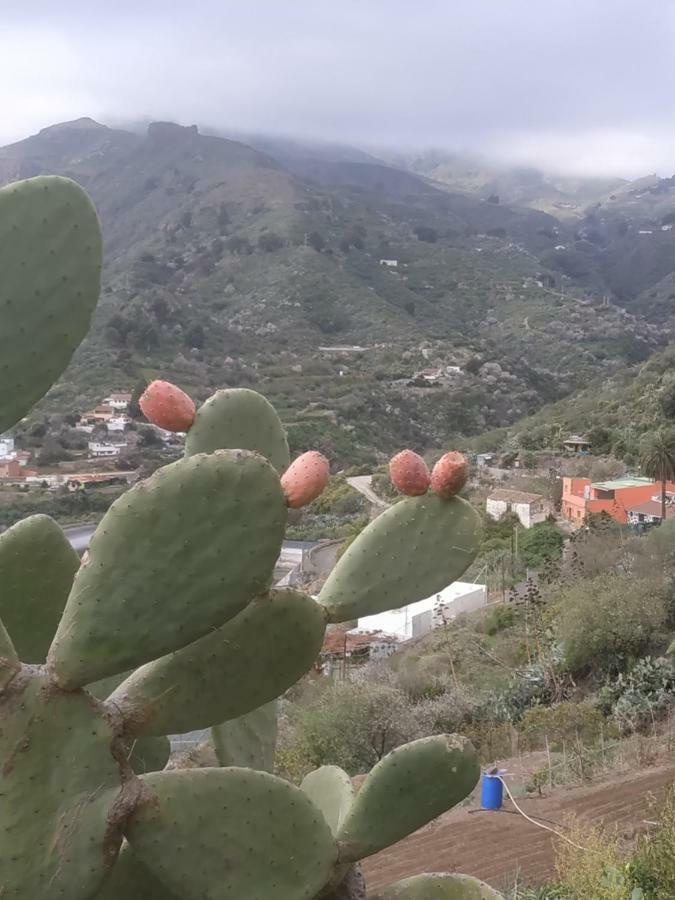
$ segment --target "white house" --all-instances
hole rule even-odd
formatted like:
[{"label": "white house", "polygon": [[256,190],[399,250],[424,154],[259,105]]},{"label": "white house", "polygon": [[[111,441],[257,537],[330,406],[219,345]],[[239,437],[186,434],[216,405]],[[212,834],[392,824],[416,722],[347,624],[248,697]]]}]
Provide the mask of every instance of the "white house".
[{"label": "white house", "polygon": [[112,393],[110,396],[102,400],[102,405],[111,407],[114,410],[126,410],[128,407],[131,400],[131,393]]},{"label": "white house", "polygon": [[126,415],[119,415],[121,416],[116,416],[109,419],[106,424],[106,428],[108,432],[124,432],[131,419]]},{"label": "white house", "polygon": [[0,457],[9,457],[13,454],[15,447],[15,442],[13,437],[9,436],[4,437],[0,438]]},{"label": "white house", "polygon": [[497,489],[489,495],[486,502],[486,513],[493,519],[498,520],[506,513],[511,512],[515,513],[523,526],[529,528],[538,523],[543,522],[552,511],[550,502],[541,495],[517,490]]},{"label": "white house", "polygon": [[475,610],[487,604],[487,594],[485,585],[461,582],[454,582],[436,594],[402,608],[364,617],[358,619],[357,632],[381,632],[396,636],[400,641],[421,636],[442,625],[445,618],[452,618],[461,613]]},{"label": "white house", "polygon": [[394,259],[380,259],[379,262],[380,265],[392,268],[398,268],[398,260]]},{"label": "white house", "polygon": [[94,457],[118,457],[121,451],[122,446],[118,444],[105,443],[101,442],[90,442],[88,444],[90,454]]}]

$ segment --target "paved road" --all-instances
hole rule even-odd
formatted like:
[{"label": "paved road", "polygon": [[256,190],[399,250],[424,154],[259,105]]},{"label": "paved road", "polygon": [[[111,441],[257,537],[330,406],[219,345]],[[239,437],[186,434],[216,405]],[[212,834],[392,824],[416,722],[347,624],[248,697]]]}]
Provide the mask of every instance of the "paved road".
[{"label": "paved road", "polygon": [[376,494],[371,487],[372,477],[371,475],[349,477],[346,479],[348,484],[365,496],[368,501],[374,506],[384,509],[388,508],[390,504],[385,501]]}]

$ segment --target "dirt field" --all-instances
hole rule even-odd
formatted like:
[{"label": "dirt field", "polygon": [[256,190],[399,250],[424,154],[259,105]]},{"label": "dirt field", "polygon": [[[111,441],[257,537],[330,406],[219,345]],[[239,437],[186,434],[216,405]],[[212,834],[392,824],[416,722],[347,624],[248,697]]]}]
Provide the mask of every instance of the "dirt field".
[{"label": "dirt field", "polygon": [[[438,871],[458,871],[478,877],[499,890],[513,884],[517,872],[521,883],[535,886],[553,875],[554,857],[552,835],[530,823],[514,811],[510,802],[506,799],[504,811],[494,812],[472,811],[468,808],[454,810],[392,847],[366,861],[364,866],[369,890],[418,873]],[[627,774],[614,777],[611,781],[566,789],[559,787],[551,797],[515,799],[528,814],[545,818],[559,824],[573,813],[586,820],[617,826],[621,834],[629,838],[642,829],[647,807],[647,796],[650,792],[658,796],[668,782],[675,778],[675,761],[670,765],[651,768],[634,775]]]}]

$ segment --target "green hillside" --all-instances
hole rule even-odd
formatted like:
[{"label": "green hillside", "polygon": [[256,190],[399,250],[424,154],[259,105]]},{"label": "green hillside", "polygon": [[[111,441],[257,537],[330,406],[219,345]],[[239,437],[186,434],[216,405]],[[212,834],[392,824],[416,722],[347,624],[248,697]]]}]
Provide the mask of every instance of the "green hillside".
[{"label": "green hillside", "polygon": [[[0,150],[0,183],[45,172],[72,176],[89,190],[101,214],[107,251],[104,292],[93,331],[62,380],[37,410],[79,411],[112,389],[130,388],[158,374],[173,379],[200,399],[219,386],[245,384],[261,389],[280,408],[297,449],[318,445],[344,463],[377,460],[406,443],[425,449],[516,421],[588,384],[649,357],[665,341],[662,302],[654,321],[625,313],[594,288],[603,276],[563,279],[555,251],[570,226],[545,213],[461,193],[356,153],[269,142],[275,158],[248,145],[168,123],[153,123],[144,134],[111,129],[85,118],[45,129],[37,135]],[[413,377],[422,369],[462,368],[431,383]]]}]

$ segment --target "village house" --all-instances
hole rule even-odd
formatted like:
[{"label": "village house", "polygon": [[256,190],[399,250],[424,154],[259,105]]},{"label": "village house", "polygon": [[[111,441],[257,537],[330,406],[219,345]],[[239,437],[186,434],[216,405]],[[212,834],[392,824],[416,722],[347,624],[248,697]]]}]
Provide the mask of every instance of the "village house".
[{"label": "village house", "polygon": [[100,405],[89,411],[82,414],[78,423],[78,427],[82,425],[94,425],[107,423],[111,418],[115,417],[115,410],[109,405]]},{"label": "village house", "polygon": [[107,406],[116,411],[124,410],[128,409],[131,399],[131,393],[113,393],[102,400],[102,405]]},{"label": "village house", "polygon": [[346,675],[347,669],[371,661],[384,659],[394,653],[398,648],[398,637],[378,631],[367,631],[361,632],[356,629],[348,629],[337,627],[329,629],[326,633],[320,655],[321,672],[327,676]]},{"label": "village house", "polygon": [[16,459],[0,459],[0,478],[20,478],[24,475],[21,464]]},{"label": "village house", "polygon": [[398,268],[398,259],[379,259],[379,265],[391,268]]},{"label": "village house", "polygon": [[107,432],[124,432],[127,426],[132,421],[128,415],[112,416],[106,423]]},{"label": "village house", "polygon": [[428,368],[422,370],[414,375],[414,380],[423,380],[430,383],[436,383],[442,379],[444,375],[444,370],[441,368]]},{"label": "village house", "polygon": [[0,457],[10,457],[14,451],[15,447],[15,442],[13,437],[9,436],[3,436],[0,440]]},{"label": "village house", "polygon": [[451,619],[462,613],[477,609],[487,604],[486,585],[461,582],[454,582],[439,592],[427,598],[400,608],[369,616],[358,618],[357,632],[382,632],[391,635],[402,641],[421,636],[444,624],[445,619]]},{"label": "village house", "polygon": [[486,511],[488,516],[494,520],[498,520],[507,513],[514,513],[525,528],[529,528],[536,524],[543,522],[552,512],[552,505],[546,498],[539,494],[516,490],[502,489],[497,489],[488,496],[486,503]]},{"label": "village house", "polygon": [[[629,521],[629,511],[638,509],[641,505],[652,500],[658,500],[660,496],[660,484],[650,479],[641,477],[626,477],[604,482],[592,483],[590,479],[563,477],[562,515],[571,522],[580,526],[590,514],[606,513],[620,523],[626,525]],[[666,489],[668,494],[675,495],[675,483],[667,482]]]},{"label": "village house", "polygon": [[564,449],[568,452],[582,454],[590,453],[591,443],[582,436],[574,434],[565,439],[563,442]]},{"label": "village house", "polygon": [[101,442],[95,442],[89,441],[88,446],[89,452],[92,457],[100,458],[109,457],[113,458],[119,456],[124,445]]},{"label": "village house", "polygon": [[[628,509],[628,523],[639,528],[658,525],[662,522],[662,506],[660,496],[659,499],[651,499]],[[675,517],[675,495],[667,495],[666,514],[666,520]]]}]

